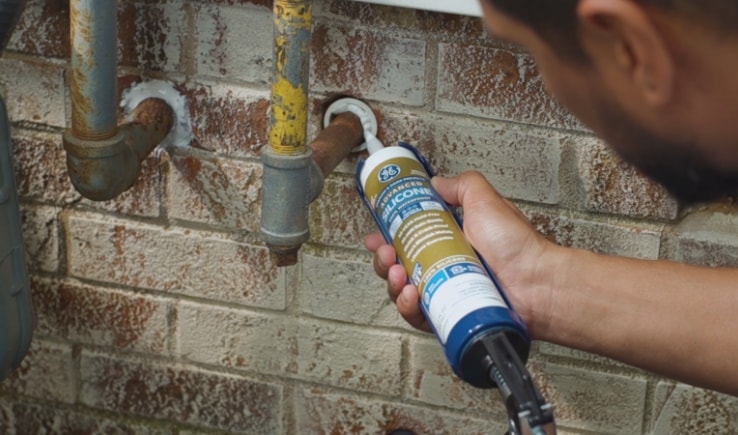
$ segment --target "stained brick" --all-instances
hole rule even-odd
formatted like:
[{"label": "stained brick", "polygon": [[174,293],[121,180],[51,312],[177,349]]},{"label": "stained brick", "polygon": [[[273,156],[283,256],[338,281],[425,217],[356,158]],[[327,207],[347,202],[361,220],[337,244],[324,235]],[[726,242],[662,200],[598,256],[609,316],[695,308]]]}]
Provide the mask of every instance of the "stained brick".
[{"label": "stained brick", "polygon": [[76,391],[73,356],[71,347],[67,345],[54,343],[35,337],[31,343],[31,348],[18,369],[7,379],[0,383],[0,393],[29,396],[39,399],[50,400],[63,403],[74,403]]},{"label": "stained brick", "polygon": [[579,122],[549,96],[545,92],[541,78],[531,57],[525,54],[517,53],[509,50],[462,44],[440,44],[439,50],[437,108],[442,111],[555,127],[583,129]]},{"label": "stained brick", "polygon": [[23,239],[26,249],[26,259],[31,270],[40,270],[48,272],[56,272],[59,267],[59,247],[58,216],[60,209],[52,207],[28,205],[24,204],[21,209],[22,217]]},{"label": "stained brick", "polygon": [[268,143],[269,108],[269,92],[200,81],[185,86],[184,91],[192,121],[193,134],[201,147],[231,156],[242,157],[258,157],[262,147]]},{"label": "stained brick", "polygon": [[549,204],[557,204],[560,198],[559,171],[562,144],[568,136],[557,131],[528,128],[516,125],[468,120],[458,120],[438,118],[434,132],[436,152],[436,167],[443,173],[455,174],[468,170],[477,170],[484,174],[496,189],[505,197]]},{"label": "stained brick", "polygon": [[662,226],[643,224],[631,225],[615,222],[603,222],[568,216],[564,213],[548,213],[522,206],[522,210],[528,217],[536,229],[552,241],[563,246],[581,248],[604,254],[617,255],[646,259],[658,259],[661,243]]},{"label": "stained brick", "polygon": [[297,341],[297,362],[299,378],[354,390],[395,396],[401,393],[401,339],[400,334],[362,329],[339,324],[306,320],[300,320]]},{"label": "stained brick", "polygon": [[529,369],[543,396],[555,406],[557,425],[582,430],[591,430],[595,427],[598,432],[618,434],[632,434],[641,432],[644,416],[647,382],[644,377],[598,372],[591,369],[577,368],[542,362],[534,359],[528,362]]},{"label": "stained brick", "polygon": [[545,342],[540,342],[538,345],[538,349],[541,354],[571,359],[587,363],[594,363],[607,366],[622,368],[631,367],[626,364],[601,356],[594,354],[574,349]]},{"label": "stained brick", "polygon": [[359,198],[353,177],[345,176],[329,177],[321,194],[317,200],[312,203],[310,210],[310,220],[311,240],[315,243],[331,246],[340,246],[358,248],[363,248],[363,239],[365,234],[376,230],[376,226],[368,212]]},{"label": "stained brick", "polygon": [[9,118],[11,122],[26,122],[42,124],[54,127],[64,127],[66,122],[65,102],[64,71],[62,66],[51,64],[14,59],[2,58],[0,62],[0,88],[5,98]]},{"label": "stained brick", "polygon": [[738,240],[735,229],[738,224],[738,216],[732,213],[725,213],[714,210],[692,213],[665,233],[663,257],[673,260],[701,266],[724,267],[735,267],[738,263]]},{"label": "stained brick", "polygon": [[265,8],[242,8],[222,6],[216,7],[207,4],[195,5],[195,20],[199,37],[197,41],[197,70],[199,74],[228,78],[263,84],[270,83],[272,63],[273,19],[271,11]]},{"label": "stained brick", "polygon": [[261,182],[262,168],[260,163],[230,161],[222,159],[206,160],[196,156],[174,155],[171,161],[168,188],[169,216],[173,218],[199,222],[254,232],[258,231],[261,208]]},{"label": "stained brick", "polygon": [[8,44],[8,49],[28,54],[60,58],[70,58],[68,4],[64,2],[37,0],[30,0],[25,2],[23,12]]},{"label": "stained brick", "polygon": [[92,215],[70,215],[65,223],[68,240],[68,270],[71,275],[116,284],[130,286],[266,308],[281,309],[286,305],[284,291],[278,288],[278,271],[270,261],[266,248],[232,241],[223,236],[175,228],[165,229],[160,227],[109,219]]},{"label": "stained brick", "polygon": [[425,55],[426,45],[423,40],[396,37],[352,27],[348,28],[338,25],[317,25],[313,30],[312,54],[313,58],[311,73],[312,81],[311,91],[349,94],[373,100],[401,103],[405,105],[418,106],[424,104]]},{"label": "stained brick", "polygon": [[182,302],[179,306],[177,333],[177,354],[187,360],[210,364],[252,372],[284,376],[289,374],[294,375],[297,370],[296,361],[299,356],[297,346],[297,324],[294,319],[262,314],[241,310],[221,308],[195,303]]},{"label": "stained brick", "polygon": [[394,304],[389,299],[386,289],[386,282],[377,277],[370,262],[344,261],[302,252],[300,263],[301,269],[300,292],[300,306],[303,312],[318,317],[356,324],[395,327],[407,327],[407,323],[398,314]]},{"label": "stained brick", "polygon": [[68,177],[66,165],[66,154],[63,148],[61,135],[21,130],[13,134],[13,142],[16,173],[16,182],[19,194],[22,198],[58,204],[67,204],[79,200],[80,196],[74,189]]},{"label": "stained brick", "polygon": [[600,140],[594,138],[578,139],[578,170],[585,193],[583,200],[585,209],[591,211],[616,214],[634,217],[641,217],[666,220],[675,218],[678,212],[678,203],[664,189],[636,171],[632,166],[626,164],[612,151],[605,146]]},{"label": "stained brick", "polygon": [[0,432],[7,434],[36,434],[45,433],[68,434],[85,434],[100,433],[120,435],[175,435],[174,429],[167,429],[166,425],[143,422],[133,423],[113,420],[99,416],[59,407],[21,402],[14,398],[0,396]]},{"label": "stained brick", "polygon": [[481,412],[499,421],[504,421],[506,414],[505,408],[499,399],[498,391],[473,388],[456,377],[445,358],[442,347],[431,335],[423,338],[413,337],[410,340],[409,364],[410,368],[410,385],[409,396],[418,401],[429,404],[460,410],[469,410]]},{"label": "stained brick", "polygon": [[738,432],[738,399],[730,396],[681,384],[674,385],[670,382],[660,382],[657,386],[654,399],[656,412],[655,420],[651,428],[651,433],[656,434],[666,433],[675,435],[710,434],[732,434]]},{"label": "stained brick", "polygon": [[507,427],[503,419],[476,418],[462,414],[409,405],[405,403],[373,400],[317,389],[306,389],[298,392],[295,401],[296,420],[301,434],[387,434],[400,429],[410,430],[417,434],[435,434],[439,435],[504,433]]},{"label": "stained brick", "polygon": [[144,69],[160,71],[174,71],[187,67],[183,47],[187,45],[191,32],[187,15],[185,2],[118,2],[118,56],[120,64],[138,66]]},{"label": "stained brick", "polygon": [[130,292],[99,288],[81,284],[68,280],[54,280],[35,277],[32,281],[32,291],[38,326],[37,330],[42,334],[59,337],[75,342],[110,347],[123,350],[129,349],[158,354],[167,353],[168,347],[168,314],[171,304],[165,299],[151,296],[134,294]]},{"label": "stained brick", "polygon": [[395,33],[399,32],[419,35],[428,39],[437,38],[467,40],[485,38],[485,34],[482,22],[478,17],[472,17],[450,14],[443,14],[404,8],[336,0],[318,2],[314,3],[314,14],[329,25],[339,20],[358,27],[380,28],[385,31]]},{"label": "stained brick", "polygon": [[282,388],[276,385],[261,383],[231,375],[221,374],[192,367],[123,358],[83,351],[81,358],[81,372],[86,374],[82,381],[80,399],[85,405],[120,413],[169,420],[211,428],[249,433],[276,433],[280,431],[282,416]]}]

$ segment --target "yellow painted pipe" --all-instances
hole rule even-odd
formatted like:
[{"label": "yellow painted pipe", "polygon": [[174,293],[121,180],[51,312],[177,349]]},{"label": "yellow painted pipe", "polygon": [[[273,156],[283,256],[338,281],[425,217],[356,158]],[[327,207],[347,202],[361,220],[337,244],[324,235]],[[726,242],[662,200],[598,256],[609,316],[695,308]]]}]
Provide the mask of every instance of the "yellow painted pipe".
[{"label": "yellow painted pipe", "polygon": [[306,138],[308,103],[310,44],[310,38],[312,14],[312,0],[297,1],[293,0],[274,0],[274,61],[271,103],[271,123],[269,135],[270,148],[276,155],[298,155],[306,152]]}]

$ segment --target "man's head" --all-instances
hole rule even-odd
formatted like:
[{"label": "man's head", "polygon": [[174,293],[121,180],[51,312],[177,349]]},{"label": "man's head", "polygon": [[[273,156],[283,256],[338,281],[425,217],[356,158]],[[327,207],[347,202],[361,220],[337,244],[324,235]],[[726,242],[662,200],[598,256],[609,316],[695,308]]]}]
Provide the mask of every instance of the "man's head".
[{"label": "man's head", "polygon": [[707,200],[738,193],[738,118],[738,36],[738,0],[515,0],[482,0],[486,23],[492,33],[526,48],[535,58],[550,92],[586,124],[605,139],[622,157],[665,186],[684,202]]}]

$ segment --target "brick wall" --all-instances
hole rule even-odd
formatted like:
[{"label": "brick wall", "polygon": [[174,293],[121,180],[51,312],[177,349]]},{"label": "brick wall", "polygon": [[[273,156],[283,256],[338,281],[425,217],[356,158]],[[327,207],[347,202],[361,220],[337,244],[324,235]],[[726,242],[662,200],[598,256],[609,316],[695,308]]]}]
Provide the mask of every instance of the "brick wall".
[{"label": "brick wall", "polygon": [[[271,16],[269,0],[168,0],[119,2],[121,86],[143,77],[172,80],[187,97],[193,119],[197,147],[149,158],[138,185],[112,202],[96,203],[80,198],[66,178],[60,132],[70,123],[66,75],[69,55],[67,1],[31,0],[0,66],[0,87],[9,107],[37,324],[31,353],[15,376],[0,385],[0,432],[191,434],[230,432],[260,434],[381,434],[404,426],[419,434],[502,433],[505,414],[495,392],[472,390],[453,378],[434,339],[409,329],[398,317],[361,246],[363,234],[374,228],[353,191],[352,161],[343,163],[311,210],[312,235],[296,268],[276,269],[257,235],[260,195],[260,150],[266,145],[271,51]],[[685,214],[665,193],[624,165],[543,92],[533,61],[515,48],[487,39],[477,19],[359,4],[343,0],[315,1],[310,132],[315,132],[323,103],[334,94],[351,94],[368,100],[380,113],[381,138],[390,143],[401,138],[419,145],[442,174],[479,169],[530,217],[538,229],[562,244],[643,258],[668,258],[709,265],[734,265],[738,256],[737,218],[726,205]],[[738,431],[738,400],[667,381],[608,359],[538,342],[529,366],[545,395],[555,404],[561,433],[655,433],[659,434],[732,433]]]}]

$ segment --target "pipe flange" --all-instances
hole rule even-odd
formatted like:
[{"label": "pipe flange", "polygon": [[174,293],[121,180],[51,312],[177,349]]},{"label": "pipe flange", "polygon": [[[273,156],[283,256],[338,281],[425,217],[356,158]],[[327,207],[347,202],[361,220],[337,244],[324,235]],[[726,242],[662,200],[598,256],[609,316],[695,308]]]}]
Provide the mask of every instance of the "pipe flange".
[{"label": "pipe flange", "polygon": [[[370,107],[365,103],[357,99],[348,97],[339,99],[332,103],[328,108],[325,113],[323,121],[323,128],[327,127],[335,116],[344,113],[349,112],[359,117],[364,131],[376,136],[378,129],[378,123],[376,117]],[[364,150],[368,147],[365,141],[362,144],[352,150],[352,152],[359,152]]]}]

